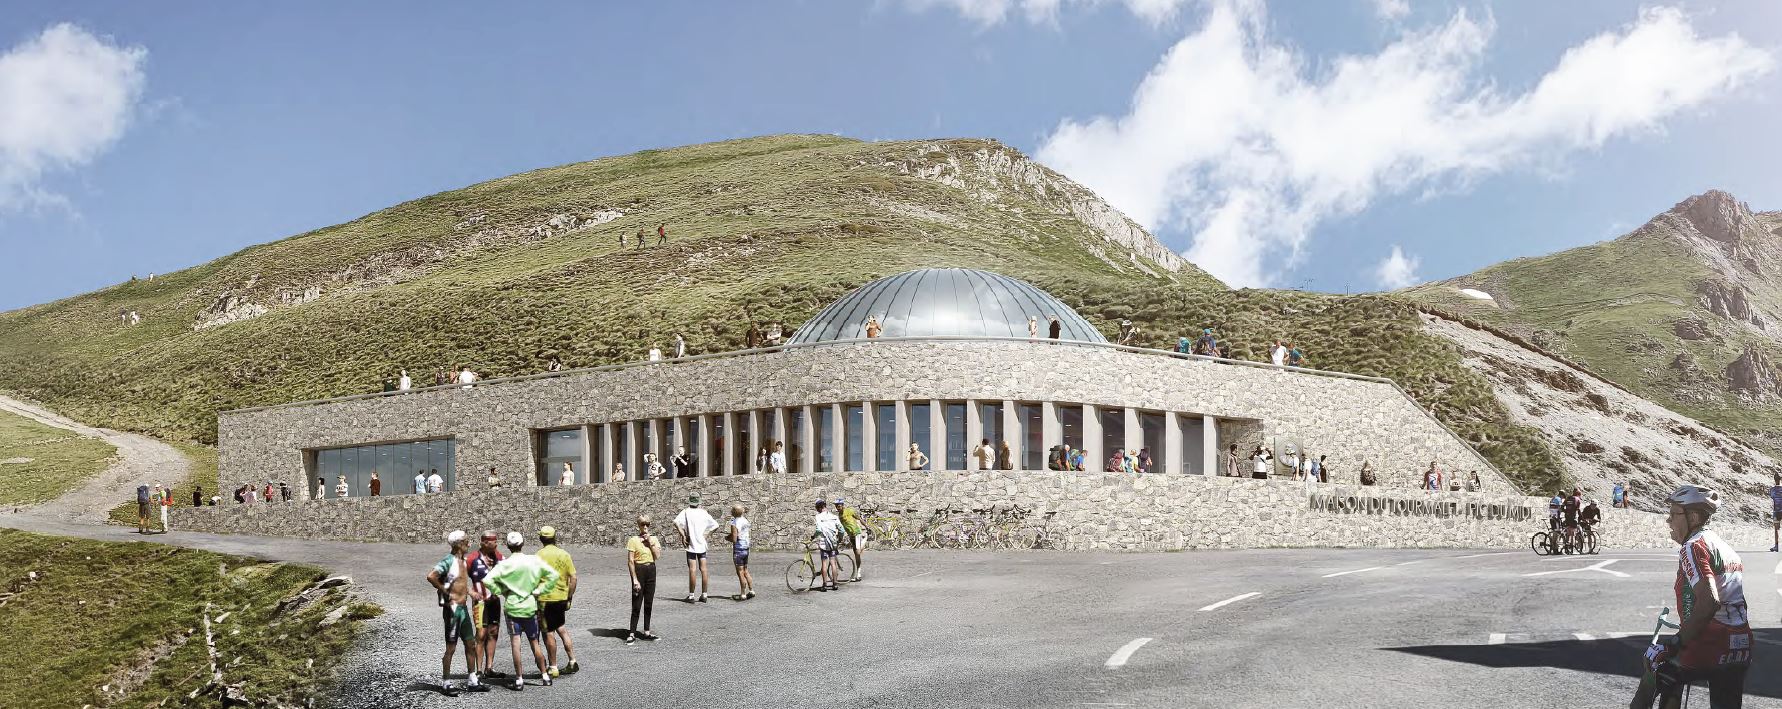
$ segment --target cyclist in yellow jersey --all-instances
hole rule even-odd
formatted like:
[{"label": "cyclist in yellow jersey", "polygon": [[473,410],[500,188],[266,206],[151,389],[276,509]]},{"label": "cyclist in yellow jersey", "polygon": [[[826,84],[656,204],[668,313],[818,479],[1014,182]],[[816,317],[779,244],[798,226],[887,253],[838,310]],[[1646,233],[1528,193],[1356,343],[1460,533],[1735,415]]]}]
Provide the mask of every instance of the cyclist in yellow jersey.
[{"label": "cyclist in yellow jersey", "polygon": [[835,509],[843,528],[849,537],[851,552],[854,559],[854,572],[849,581],[858,582],[862,577],[863,554],[866,538],[865,531],[855,508],[847,506],[843,498],[834,498]]},{"label": "cyclist in yellow jersey", "polygon": [[575,595],[577,582],[575,565],[570,554],[558,545],[556,529],[547,525],[539,530],[541,548],[536,556],[554,569],[562,581],[538,598],[541,605],[539,612],[549,666],[547,671],[554,677],[560,674],[557,659],[557,643],[561,642],[568,663],[561,669],[561,674],[573,674],[579,670],[579,664],[575,658],[571,634],[566,625],[566,616]]}]

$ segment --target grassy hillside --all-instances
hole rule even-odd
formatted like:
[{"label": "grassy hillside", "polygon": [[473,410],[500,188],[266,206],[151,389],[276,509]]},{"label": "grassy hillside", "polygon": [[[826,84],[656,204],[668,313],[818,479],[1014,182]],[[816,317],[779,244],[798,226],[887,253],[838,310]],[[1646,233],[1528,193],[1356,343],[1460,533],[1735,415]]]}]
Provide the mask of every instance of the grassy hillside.
[{"label": "grassy hillside", "polygon": [[105,468],[117,450],[106,442],[42,424],[34,420],[0,411],[0,505],[30,504],[53,499]]},{"label": "grassy hillside", "polygon": [[[868,143],[827,136],[778,136],[640,153],[541,170],[419,199],[340,225],[260,246],[149,282],[136,282],[0,315],[0,388],[13,389],[85,420],[170,438],[213,442],[216,410],[371,391],[403,366],[420,382],[437,369],[467,365],[488,377],[537,372],[554,359],[574,368],[637,359],[681,332],[694,353],[741,348],[750,324],[784,323],[788,331],[832,300],[870,279],[924,266],[977,267],[1021,278],[1056,292],[1111,334],[1119,316],[1139,321],[1157,344],[1204,323],[1215,324],[1250,357],[1275,336],[1298,336],[1319,366],[1393,377],[1520,480],[1549,476],[1548,454],[1495,409],[1484,381],[1464,369],[1445,342],[1419,335],[1411,308],[1388,300],[1231,290],[1169,252],[1092,194],[998,143],[974,140]],[[141,325],[120,324],[119,310],[140,313]],[[665,222],[670,243],[657,246],[654,229]],[[652,236],[644,249],[633,242],[640,228]]]},{"label": "grassy hillside", "polygon": [[[278,611],[280,601],[293,596],[324,577],[320,570],[145,543],[110,543],[37,535],[0,528],[0,543],[16,560],[0,580],[0,663],[16,681],[0,682],[0,707],[83,707],[222,706],[216,694],[189,700],[187,694],[208,684],[212,667],[202,625],[208,607],[225,685],[238,685],[248,700],[300,707],[324,698],[331,684],[334,659],[350,645],[356,624],[350,619],[377,614],[375,606],[352,605],[340,589],[319,592],[317,601]],[[342,608],[348,622],[321,623],[328,614]]]},{"label": "grassy hillside", "polygon": [[[1641,396],[1742,437],[1775,452],[1782,452],[1782,402],[1773,391],[1746,391],[1733,387],[1726,370],[1747,351],[1782,354],[1776,315],[1782,314],[1782,286],[1771,276],[1782,263],[1782,238],[1770,232],[1782,226],[1782,214],[1753,214],[1721,192],[1691,198],[1623,238],[1540,257],[1513,260],[1462,277],[1412,288],[1400,295],[1508,331],[1533,344],[1576,361]],[[1708,292],[1739,291],[1747,311],[1742,318],[1715,311]],[[1467,297],[1460,288],[1486,291],[1493,300]]]}]

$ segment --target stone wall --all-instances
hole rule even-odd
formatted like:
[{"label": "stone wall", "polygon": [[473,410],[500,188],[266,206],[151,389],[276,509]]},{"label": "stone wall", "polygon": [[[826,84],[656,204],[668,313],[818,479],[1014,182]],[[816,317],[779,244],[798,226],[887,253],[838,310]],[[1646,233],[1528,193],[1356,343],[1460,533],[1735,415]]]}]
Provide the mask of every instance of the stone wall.
[{"label": "stone wall", "polygon": [[[700,494],[705,507],[722,521],[732,503],[748,505],[759,549],[792,549],[810,534],[813,501],[841,496],[862,509],[906,510],[904,530],[917,529],[936,508],[966,509],[1016,504],[1054,514],[1047,530],[1071,549],[1150,550],[1201,548],[1330,547],[1527,548],[1530,534],[1545,528],[1545,499],[1480,493],[1428,493],[1416,490],[1195,476],[990,471],[978,472],[799,474],[630,482],[588,486],[458,491],[436,495],[333,499],[207,508],[174,508],[175,529],[366,541],[433,542],[452,529],[533,532],[545,523],[556,527],[566,542],[615,546],[631,531],[636,514],[653,514],[659,533],[673,539],[670,522],[689,494]],[[1613,508],[1601,532],[1605,548],[1669,548],[1661,516]],[[1758,529],[1722,531],[1743,548],[1754,548]]]},{"label": "stone wall", "polygon": [[[1384,486],[1411,487],[1431,460],[1451,471],[1479,470],[1488,493],[1515,494],[1513,488],[1491,465],[1389,382],[1346,378],[1296,370],[1248,366],[1091,346],[1013,341],[878,341],[834,344],[703,360],[668,361],[460,388],[433,389],[399,395],[224,413],[219,418],[219,468],[222,490],[273,479],[290,481],[299,494],[307,495],[304,449],[454,437],[461,489],[481,486],[476,471],[497,467],[505,479],[530,484],[534,465],[533,430],[577,425],[845,402],[916,400],[1046,401],[1210,415],[1222,420],[1221,429],[1298,442],[1313,454],[1328,455],[1335,482],[1354,482],[1363,461],[1372,461]],[[399,484],[410,476],[385,474],[386,484]],[[601,497],[597,491],[580,491],[577,496]]]}]

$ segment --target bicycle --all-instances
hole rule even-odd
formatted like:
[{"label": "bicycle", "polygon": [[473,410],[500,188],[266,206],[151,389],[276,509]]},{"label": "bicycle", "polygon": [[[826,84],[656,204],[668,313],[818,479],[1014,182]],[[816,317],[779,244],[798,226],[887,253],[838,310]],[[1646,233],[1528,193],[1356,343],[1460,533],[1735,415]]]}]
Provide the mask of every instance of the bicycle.
[{"label": "bicycle", "polygon": [[[817,547],[813,544],[806,544],[804,548],[805,552],[802,557],[791,562],[786,571],[786,584],[792,593],[803,593],[816,587],[817,582],[821,577],[819,561],[815,558]],[[844,582],[852,576],[853,568],[853,561],[850,556],[839,551],[835,557],[838,567],[836,579],[838,584]]]},{"label": "bicycle", "polygon": [[1564,535],[1557,531],[1539,531],[1530,536],[1530,545],[1533,551],[1539,556],[1557,555],[1561,553],[1561,541]]},{"label": "bicycle", "polygon": [[1593,555],[1599,553],[1598,542],[1598,536],[1594,529],[1589,527],[1585,527],[1581,531],[1579,542],[1580,549],[1579,553]]},{"label": "bicycle", "polygon": [[[1641,659],[1641,680],[1630,706],[1641,709],[1648,709],[1656,703],[1663,709],[1674,709],[1680,705],[1688,684],[1680,684],[1672,688],[1662,696],[1658,694],[1656,674],[1644,654]],[[1671,609],[1666,605],[1659,614],[1649,646],[1659,644],[1662,633],[1666,628],[1680,629],[1680,624],[1669,622]]]},{"label": "bicycle", "polygon": [[862,509],[863,514],[870,515],[862,521],[870,538],[889,548],[897,548],[901,534],[899,527],[901,519],[899,511],[889,511],[885,514],[879,514],[876,508]]}]

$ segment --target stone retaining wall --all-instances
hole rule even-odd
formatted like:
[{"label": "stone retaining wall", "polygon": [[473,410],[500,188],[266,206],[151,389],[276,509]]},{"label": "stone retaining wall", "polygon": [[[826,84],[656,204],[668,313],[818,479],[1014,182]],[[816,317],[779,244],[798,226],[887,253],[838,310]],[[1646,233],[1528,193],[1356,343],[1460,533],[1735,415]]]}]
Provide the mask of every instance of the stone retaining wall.
[{"label": "stone retaining wall", "polygon": [[[673,540],[671,520],[693,493],[722,521],[732,503],[748,505],[758,549],[785,549],[797,546],[810,534],[813,501],[841,496],[862,509],[906,510],[904,530],[919,528],[933,509],[1020,505],[1055,514],[1048,530],[1072,549],[1153,550],[1196,548],[1333,547],[1527,548],[1530,533],[1545,528],[1546,499],[1473,493],[1427,493],[1415,490],[1210,477],[1019,471],[978,472],[798,474],[613,483],[589,486],[458,491],[436,495],[333,499],[208,508],[174,508],[175,529],[366,541],[433,542],[449,530],[518,529],[530,535],[543,524],[555,525],[566,543],[616,545],[633,530],[634,516],[645,511],[656,517],[658,532]],[[1668,548],[1662,516],[1611,508],[1602,529],[1603,547]],[[1768,548],[1767,528],[1722,531],[1742,548]],[[1755,546],[1759,531],[1765,533],[1762,547]]]}]

